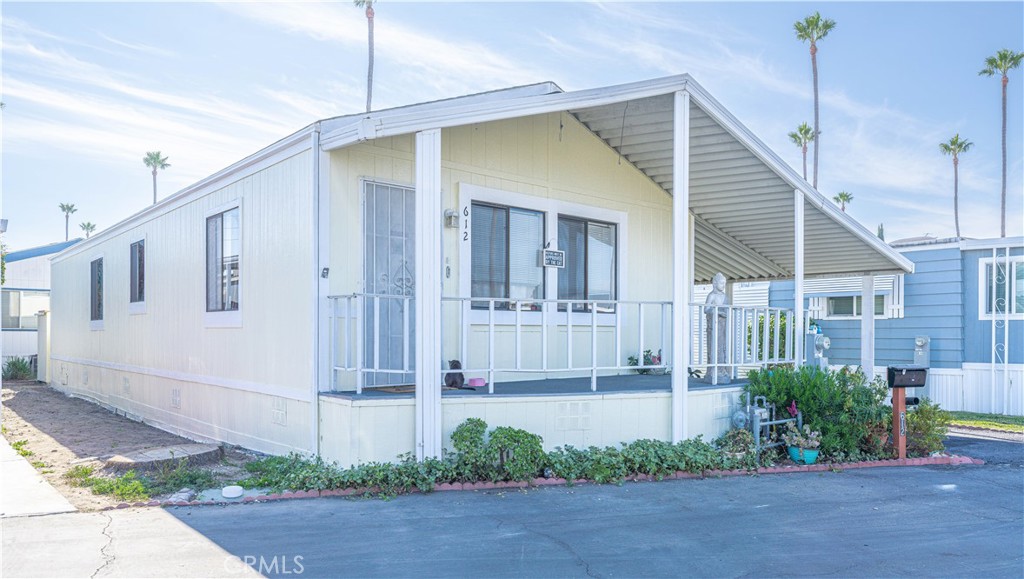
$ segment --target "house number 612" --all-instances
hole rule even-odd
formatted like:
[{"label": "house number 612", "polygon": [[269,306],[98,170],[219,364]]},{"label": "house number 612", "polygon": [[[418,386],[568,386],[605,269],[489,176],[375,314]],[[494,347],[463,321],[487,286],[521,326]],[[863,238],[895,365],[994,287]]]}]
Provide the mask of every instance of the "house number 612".
[{"label": "house number 612", "polygon": [[468,241],[469,239],[468,235],[469,215],[469,207],[464,205],[463,211],[464,219],[464,223],[463,230],[464,228],[463,237],[463,241]]}]

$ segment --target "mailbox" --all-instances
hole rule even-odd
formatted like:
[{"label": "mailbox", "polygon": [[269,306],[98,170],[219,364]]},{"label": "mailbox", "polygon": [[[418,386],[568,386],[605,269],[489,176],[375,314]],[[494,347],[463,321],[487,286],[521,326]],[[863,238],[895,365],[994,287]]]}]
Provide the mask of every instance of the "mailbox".
[{"label": "mailbox", "polygon": [[889,366],[887,370],[887,379],[889,388],[903,388],[924,387],[926,380],[927,368],[922,366],[914,365],[897,365],[895,366]]}]

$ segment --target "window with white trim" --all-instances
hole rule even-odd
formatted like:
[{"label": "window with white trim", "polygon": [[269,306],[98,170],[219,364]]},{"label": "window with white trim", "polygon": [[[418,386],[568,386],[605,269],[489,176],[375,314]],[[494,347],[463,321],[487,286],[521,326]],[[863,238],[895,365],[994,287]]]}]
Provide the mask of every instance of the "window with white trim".
[{"label": "window with white trim", "polygon": [[1024,319],[1024,259],[1020,256],[1012,256],[1008,259],[1004,257],[997,257],[993,263],[992,259],[979,260],[979,319],[991,319],[994,313],[997,318],[1006,315],[1013,319]]},{"label": "window with white trim", "polygon": [[[565,267],[558,271],[558,299],[601,301],[613,302],[617,295],[617,226],[613,224],[560,215],[558,219],[558,247],[565,252]],[[598,304],[598,311],[613,311],[614,303]],[[586,311],[590,306],[584,304],[573,304],[573,311]]]},{"label": "window with white trim", "polygon": [[99,258],[91,262],[90,267],[90,321],[103,321],[103,259]]},{"label": "window with white trim", "polygon": [[40,311],[49,309],[49,292],[44,290],[31,290],[3,289],[2,294],[2,330],[32,330],[37,329],[38,320],[35,314]]},{"label": "window with white trim", "polygon": [[130,303],[140,303],[145,302],[145,240],[140,240],[130,245]]},{"label": "window with white trim", "polygon": [[206,240],[207,244],[206,269],[206,298],[208,312],[238,311],[240,306],[240,255],[241,244],[240,211],[239,206],[210,216],[206,219]]},{"label": "window with white trim", "polygon": [[[508,298],[514,303],[520,304],[521,309],[539,309],[539,304],[530,304],[530,300],[543,299],[545,294],[544,269],[540,264],[539,253],[544,245],[544,214],[538,211],[483,203],[473,201],[471,218],[473,223],[471,245],[472,258],[471,269],[471,297],[492,298]],[[511,309],[511,302],[496,302],[495,309]],[[487,302],[476,302],[473,307],[488,308]]]},{"label": "window with white trim", "polygon": [[[861,295],[833,295],[829,296],[814,296],[809,299],[810,316],[816,319],[827,320],[860,319],[863,313],[863,300]],[[879,319],[885,319],[903,317],[893,305],[893,299],[891,293],[876,294],[874,298],[874,318]]]}]

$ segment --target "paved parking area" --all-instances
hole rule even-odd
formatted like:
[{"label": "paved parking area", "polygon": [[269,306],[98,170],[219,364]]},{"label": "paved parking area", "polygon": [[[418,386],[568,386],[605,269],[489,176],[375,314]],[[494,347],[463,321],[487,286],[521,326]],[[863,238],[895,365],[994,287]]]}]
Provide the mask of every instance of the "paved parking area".
[{"label": "paved parking area", "polygon": [[1024,445],[994,440],[952,439],[950,449],[992,461],[986,465],[864,469],[838,473],[830,472],[566,488],[448,493],[400,497],[390,501],[329,498],[221,508],[173,509],[171,514],[266,575],[293,575],[299,563],[305,576],[461,577],[810,576],[883,576],[1020,577],[1024,564]]}]

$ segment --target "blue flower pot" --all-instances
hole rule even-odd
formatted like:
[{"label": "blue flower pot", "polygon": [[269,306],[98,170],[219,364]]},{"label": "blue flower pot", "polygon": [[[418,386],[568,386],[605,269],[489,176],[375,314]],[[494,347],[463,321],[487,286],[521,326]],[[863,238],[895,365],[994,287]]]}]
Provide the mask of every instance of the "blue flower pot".
[{"label": "blue flower pot", "polygon": [[793,446],[789,446],[788,451],[791,459],[798,464],[806,464],[808,465],[815,464],[818,456],[819,450],[815,449],[803,449]]}]

